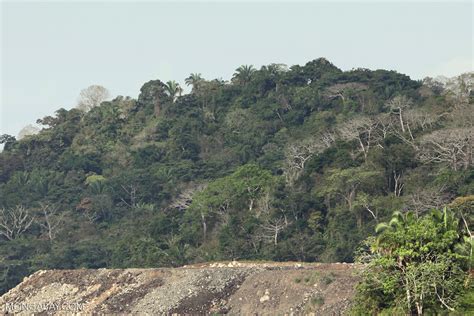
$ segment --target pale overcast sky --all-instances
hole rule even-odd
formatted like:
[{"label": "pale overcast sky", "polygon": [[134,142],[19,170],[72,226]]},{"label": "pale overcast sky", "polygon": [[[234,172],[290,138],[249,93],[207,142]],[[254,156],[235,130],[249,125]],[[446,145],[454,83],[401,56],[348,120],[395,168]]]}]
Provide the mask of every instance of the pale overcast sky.
[{"label": "pale overcast sky", "polygon": [[16,135],[21,128],[62,107],[69,109],[75,105],[80,90],[92,84],[100,84],[109,89],[113,95],[129,95],[136,98],[142,84],[150,79],[176,80],[184,84],[184,78],[192,72],[201,72],[206,79],[218,78],[228,79],[240,64],[252,64],[258,67],[268,63],[302,64],[319,57],[325,57],[344,70],[359,67],[396,70],[415,79],[440,75],[453,76],[473,69],[473,6],[471,1],[427,2],[330,2],[234,2],[226,1],[220,4],[209,2],[100,2],[43,2],[3,1],[1,5],[1,107],[0,132]]}]

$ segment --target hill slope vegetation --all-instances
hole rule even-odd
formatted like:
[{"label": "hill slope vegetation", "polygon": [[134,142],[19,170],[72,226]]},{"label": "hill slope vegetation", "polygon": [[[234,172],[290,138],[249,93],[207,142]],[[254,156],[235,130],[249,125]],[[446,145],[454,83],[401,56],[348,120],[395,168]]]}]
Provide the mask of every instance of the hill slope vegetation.
[{"label": "hill slope vegetation", "polygon": [[0,154],[0,293],[12,288],[26,275],[40,269],[166,267],[215,260],[254,260],[334,262],[354,260],[354,252],[380,221],[387,221],[395,210],[410,210],[420,215],[446,204],[458,197],[468,197],[474,192],[472,74],[465,74],[448,83],[434,80],[415,81],[395,71],[359,69],[343,71],[321,57],[302,66],[267,65],[258,70],[250,66],[239,66],[231,81],[206,80],[193,73],[186,81],[193,90],[184,96],[176,82],[150,81],[144,84],[137,99],[121,96],[89,108],[59,109],[55,115],[37,120],[44,127],[38,134],[26,136],[20,140],[8,135],[0,137],[5,149]]}]

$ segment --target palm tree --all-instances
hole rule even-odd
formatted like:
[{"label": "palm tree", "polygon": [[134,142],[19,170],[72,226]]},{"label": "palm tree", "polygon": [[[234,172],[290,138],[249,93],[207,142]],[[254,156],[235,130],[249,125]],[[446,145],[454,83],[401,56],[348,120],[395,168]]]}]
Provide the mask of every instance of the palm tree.
[{"label": "palm tree", "polygon": [[395,229],[403,226],[407,221],[406,219],[409,215],[411,218],[412,214],[413,213],[409,212],[407,214],[403,214],[403,213],[399,211],[396,211],[392,213],[392,217],[388,223],[386,222],[379,223],[376,227],[375,230],[377,234],[381,233],[386,230],[395,230]]},{"label": "palm tree", "polygon": [[193,92],[197,90],[199,87],[199,86],[204,80],[201,75],[200,73],[191,73],[189,77],[185,79],[185,83],[189,86],[190,85],[192,86],[192,90]]},{"label": "palm tree", "polygon": [[166,91],[171,98],[174,103],[178,95],[180,97],[183,90],[180,86],[176,81],[172,80],[167,82],[165,87],[166,89]]},{"label": "palm tree", "polygon": [[250,81],[253,74],[256,70],[253,66],[254,65],[242,65],[236,69],[236,71],[233,75],[232,80],[239,83],[240,84],[245,84],[249,82]]},{"label": "palm tree", "polygon": [[388,248],[385,249],[380,246],[386,241],[387,235],[383,233],[386,231],[396,231],[402,229],[417,220],[416,216],[413,212],[409,212],[403,213],[399,211],[392,212],[392,217],[389,222],[381,222],[376,226],[375,230],[378,235],[376,239],[376,246],[377,250],[384,252],[390,252],[397,246],[389,243]]}]

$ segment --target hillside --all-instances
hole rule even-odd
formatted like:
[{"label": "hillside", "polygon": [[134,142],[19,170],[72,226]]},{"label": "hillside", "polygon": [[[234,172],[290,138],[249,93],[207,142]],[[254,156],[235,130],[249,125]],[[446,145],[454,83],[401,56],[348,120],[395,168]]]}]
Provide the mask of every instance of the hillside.
[{"label": "hillside", "polygon": [[312,313],[312,314],[339,315],[348,310],[354,291],[356,267],[349,264],[308,264],[290,263],[286,264],[225,262],[181,268],[106,270],[59,270],[39,271],[26,279],[18,286],[0,298],[0,311],[15,312],[19,315],[48,310],[52,312],[77,312],[99,314],[130,314],[151,315],[172,314],[187,315],[191,314],[264,315]]},{"label": "hillside", "polygon": [[0,154],[0,294],[12,288],[26,276],[39,270],[60,269],[118,269],[175,267],[202,262],[226,260],[257,260],[323,262],[352,262],[363,241],[373,233],[376,224],[389,220],[392,212],[411,210],[418,216],[451,203],[468,211],[466,220],[471,224],[474,218],[470,202],[474,193],[473,145],[474,141],[473,73],[441,82],[429,78],[417,82],[395,71],[359,69],[344,71],[320,57],[302,66],[267,65],[257,70],[250,66],[240,66],[231,80],[207,80],[195,73],[185,80],[193,90],[184,96],[177,82],[147,81],[136,98],[118,96],[99,105],[83,105],[69,110],[59,109],[55,114],[38,120],[43,127],[39,133],[16,139],[8,134],[0,137],[5,149]]}]

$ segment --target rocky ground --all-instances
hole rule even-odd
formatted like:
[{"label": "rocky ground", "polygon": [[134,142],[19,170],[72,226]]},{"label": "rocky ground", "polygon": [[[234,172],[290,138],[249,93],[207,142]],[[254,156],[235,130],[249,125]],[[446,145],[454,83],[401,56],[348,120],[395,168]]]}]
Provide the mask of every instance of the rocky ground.
[{"label": "rocky ground", "polygon": [[245,262],[221,262],[217,263],[200,264],[178,268],[143,269],[55,270],[39,271],[27,278],[19,285],[0,298],[0,313],[20,315],[82,314],[165,315],[225,314],[230,315],[298,315],[302,314],[325,315],[340,315],[347,311],[354,293],[354,288],[358,280],[356,274],[358,266],[349,264],[264,263]]}]

